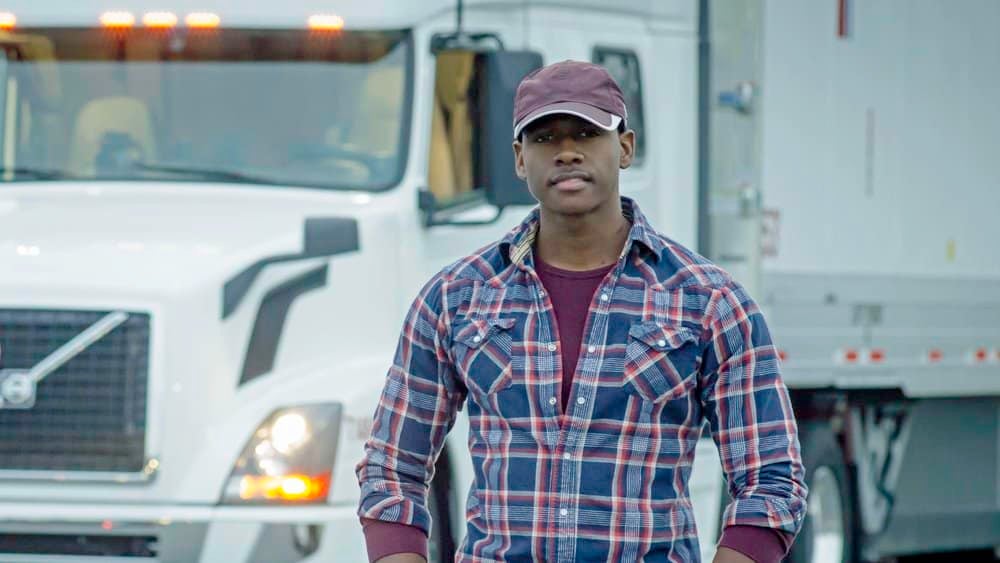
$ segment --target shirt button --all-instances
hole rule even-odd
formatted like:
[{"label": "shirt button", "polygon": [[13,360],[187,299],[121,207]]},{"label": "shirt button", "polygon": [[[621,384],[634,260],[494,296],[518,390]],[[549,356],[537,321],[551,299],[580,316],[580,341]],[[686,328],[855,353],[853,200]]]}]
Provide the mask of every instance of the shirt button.
[{"label": "shirt button", "polygon": [[481,342],[482,338],[481,336],[477,335],[473,337],[473,342],[477,343]]},{"label": "shirt button", "polygon": [[545,296],[545,292],[544,290],[540,290],[538,293],[539,297],[543,297]]},{"label": "shirt button", "polygon": [[582,397],[580,397],[577,399],[577,403],[581,405],[585,404],[586,403],[586,399]]},{"label": "shirt button", "polygon": [[565,454],[564,452],[563,458],[566,460],[570,460],[572,457],[570,453],[566,452]]},{"label": "shirt button", "polygon": [[549,397],[551,398],[547,401],[550,405],[554,405],[558,402],[557,401],[556,397]]},{"label": "shirt button", "polygon": [[596,346],[589,346],[587,350],[589,351],[587,352],[592,354],[596,352]]},{"label": "shirt button", "polygon": [[559,512],[561,516],[567,516],[568,514],[568,510],[566,509],[560,509],[560,512]]},{"label": "shirt button", "polygon": [[552,343],[551,342],[548,346],[548,350],[551,352],[555,352],[557,349],[557,348],[556,344]]},{"label": "shirt button", "polygon": [[657,345],[660,347],[665,347],[667,344],[668,343],[664,340],[662,339],[657,341]]},{"label": "shirt button", "polygon": [[607,293],[602,293],[600,297],[600,300],[605,302],[609,300],[609,297]]}]

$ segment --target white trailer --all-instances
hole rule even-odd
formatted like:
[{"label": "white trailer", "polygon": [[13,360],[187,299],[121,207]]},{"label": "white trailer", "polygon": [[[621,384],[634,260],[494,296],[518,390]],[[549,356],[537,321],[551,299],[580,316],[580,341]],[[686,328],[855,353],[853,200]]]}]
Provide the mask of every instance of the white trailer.
[{"label": "white trailer", "polygon": [[703,2],[703,29],[711,55],[702,58],[702,216],[699,247],[753,287],[782,354],[784,379],[791,389],[810,486],[809,517],[792,560],[874,560],[917,553],[998,548],[1000,542],[1000,254],[997,250],[1000,170],[996,147],[1000,121],[998,72],[1000,4],[988,0],[951,2],[787,2],[767,0],[760,2]]},{"label": "white trailer", "polygon": [[[1000,271],[988,239],[962,221],[976,213],[988,219],[989,178],[972,178],[964,159],[902,176],[903,151],[890,169],[857,163],[854,177],[814,173],[822,165],[843,173],[849,166],[827,162],[833,145],[806,152],[800,124],[823,117],[830,137],[840,119],[828,106],[815,111],[799,96],[831,96],[821,79],[799,84],[797,74],[822,71],[801,28],[817,17],[807,7],[723,3],[700,28],[696,1],[466,0],[459,34],[452,0],[297,0],[287,3],[11,0],[0,18],[0,335],[0,559],[14,561],[308,562],[365,560],[354,472],[404,313],[420,285],[444,264],[500,236],[531,209],[524,189],[510,178],[509,97],[519,75],[534,65],[568,58],[601,61],[624,86],[642,152],[621,186],[668,235],[717,259],[755,289],[786,359],[785,372],[800,416],[811,484],[825,499],[797,546],[796,561],[816,560],[840,546],[846,561],[855,547],[866,556],[1000,544],[998,463]],[[461,419],[440,458],[430,497],[435,516],[432,550],[445,556],[465,526],[461,502],[472,476]],[[705,439],[690,483],[705,558],[713,553],[723,481],[710,439]],[[903,211],[903,189],[950,168],[963,172],[965,182],[949,187],[950,229],[919,229],[943,207],[925,200]],[[779,229],[778,255],[761,256],[760,222]],[[875,104],[870,151],[883,159],[881,106]],[[760,45],[764,57],[750,58],[719,29]],[[710,31],[717,56],[698,56]],[[926,239],[892,239],[904,226]],[[874,244],[895,240],[891,261]],[[873,220],[896,212],[886,232]],[[897,196],[865,211],[885,190]],[[985,133],[991,120],[962,125]],[[864,99],[839,116],[856,118]],[[791,49],[799,66],[780,63]],[[934,243],[938,254],[912,255]],[[862,211],[872,222],[848,223]],[[752,82],[764,87],[755,106]],[[964,95],[980,96],[974,81]]]}]

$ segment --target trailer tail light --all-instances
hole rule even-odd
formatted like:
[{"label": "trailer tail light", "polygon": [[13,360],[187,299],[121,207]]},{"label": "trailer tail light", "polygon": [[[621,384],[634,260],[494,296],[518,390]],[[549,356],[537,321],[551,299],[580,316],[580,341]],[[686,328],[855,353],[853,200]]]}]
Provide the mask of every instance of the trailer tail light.
[{"label": "trailer tail light", "polygon": [[933,349],[928,352],[927,357],[928,362],[932,363],[936,363],[940,362],[943,358],[943,354],[942,350],[938,349]]},{"label": "trailer tail light", "polygon": [[219,27],[221,20],[218,14],[206,12],[195,12],[187,15],[185,19],[185,23],[187,27],[201,29],[211,29]]},{"label": "trailer tail light", "polygon": [[861,356],[857,349],[850,348],[839,351],[838,355],[839,359],[842,363],[846,363],[853,364],[858,362]]},{"label": "trailer tail light", "polygon": [[178,19],[175,14],[168,12],[151,12],[145,14],[142,19],[143,25],[150,28],[156,28],[163,29],[172,28],[177,25]]},{"label": "trailer tail light", "polygon": [[885,351],[882,349],[874,349],[869,352],[869,361],[872,363],[882,363],[885,359]]},{"label": "trailer tail light", "polygon": [[16,24],[16,17],[13,13],[7,12],[0,12],[0,30],[10,30],[14,28]]},{"label": "trailer tail light", "polygon": [[307,21],[308,27],[313,30],[320,31],[338,31],[344,28],[345,23],[342,17],[331,14],[317,14],[309,17]]},{"label": "trailer tail light", "polygon": [[989,356],[987,349],[982,347],[975,350],[973,357],[975,362],[979,363],[983,363],[988,360]]},{"label": "trailer tail light", "polygon": [[100,22],[102,26],[110,28],[131,28],[135,23],[135,16],[128,12],[118,11],[104,12],[100,17]]}]

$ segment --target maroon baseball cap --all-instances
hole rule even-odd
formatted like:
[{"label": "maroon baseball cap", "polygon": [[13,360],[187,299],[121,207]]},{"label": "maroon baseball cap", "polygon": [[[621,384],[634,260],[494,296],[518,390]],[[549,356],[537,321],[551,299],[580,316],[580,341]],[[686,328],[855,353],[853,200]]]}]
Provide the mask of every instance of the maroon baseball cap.
[{"label": "maroon baseball cap", "polygon": [[582,118],[608,131],[616,130],[620,123],[627,120],[627,112],[622,91],[610,74],[601,66],[587,62],[567,60],[537,69],[523,79],[519,85],[514,99],[514,138],[518,137],[524,127],[536,119],[553,114],[567,114]]}]

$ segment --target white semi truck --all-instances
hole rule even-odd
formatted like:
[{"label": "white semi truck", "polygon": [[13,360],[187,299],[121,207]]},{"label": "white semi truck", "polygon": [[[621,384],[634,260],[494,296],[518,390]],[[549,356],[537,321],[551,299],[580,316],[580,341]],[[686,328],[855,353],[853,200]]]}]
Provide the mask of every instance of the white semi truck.
[{"label": "white semi truck", "polygon": [[[770,321],[796,408],[811,490],[810,513],[791,559],[798,562],[874,559],[907,553],[1000,546],[1000,260],[994,246],[998,200],[996,73],[986,72],[1000,48],[988,22],[998,20],[993,2],[965,3],[969,28],[951,25],[952,41],[920,42],[923,33],[947,20],[930,3],[858,4],[848,21],[829,3],[553,0],[296,0],[280,3],[179,0],[10,0],[0,8],[0,499],[0,560],[22,562],[138,561],[223,563],[365,561],[355,472],[404,314],[421,284],[449,261],[499,237],[527,213],[533,201],[511,172],[509,104],[520,76],[545,62],[571,58],[604,63],[622,84],[639,137],[638,164],[623,174],[622,187],[667,235],[717,260],[752,288]],[[445,561],[464,529],[462,499],[472,476],[461,418],[440,457],[429,497],[434,516],[432,554]],[[705,558],[712,556],[725,489],[713,443],[705,437],[690,484]]]}]

